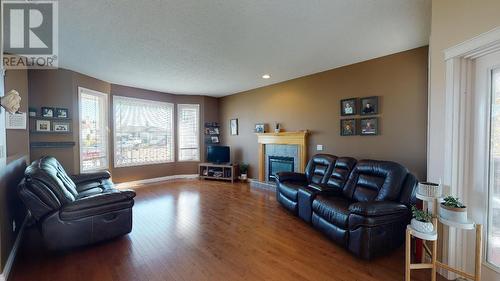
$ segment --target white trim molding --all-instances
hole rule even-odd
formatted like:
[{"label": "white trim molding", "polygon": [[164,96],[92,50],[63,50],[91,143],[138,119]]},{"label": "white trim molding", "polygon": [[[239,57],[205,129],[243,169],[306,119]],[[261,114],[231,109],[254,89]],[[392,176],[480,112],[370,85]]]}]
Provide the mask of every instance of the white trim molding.
[{"label": "white trim molding", "polygon": [[459,44],[444,50],[445,61],[455,58],[476,58],[500,50],[500,26],[487,32],[463,42]]},{"label": "white trim molding", "polygon": [[[472,178],[471,171],[474,166],[473,159],[471,154],[474,148],[473,126],[474,112],[474,83],[475,63],[477,59],[500,50],[500,28],[497,28],[445,50],[446,78],[444,133],[444,141],[445,145],[443,169],[444,173],[442,176],[444,192],[453,196],[462,198],[466,204],[470,202],[469,193]],[[443,260],[451,266],[461,268],[467,268],[467,250],[466,235],[454,228],[444,228],[443,233]],[[449,279],[455,279],[455,274],[439,272]],[[480,220],[476,223],[485,223]]]},{"label": "white trim molding", "polygon": [[29,216],[28,214],[24,219],[13,246],[7,260],[2,273],[0,275],[0,281],[7,281],[16,257],[20,245]]},{"label": "white trim molding", "polygon": [[200,175],[196,174],[185,174],[183,175],[176,175],[161,177],[146,179],[140,180],[121,183],[116,184],[115,187],[119,189],[134,188],[139,188],[145,185],[161,182],[182,179],[198,179]]}]

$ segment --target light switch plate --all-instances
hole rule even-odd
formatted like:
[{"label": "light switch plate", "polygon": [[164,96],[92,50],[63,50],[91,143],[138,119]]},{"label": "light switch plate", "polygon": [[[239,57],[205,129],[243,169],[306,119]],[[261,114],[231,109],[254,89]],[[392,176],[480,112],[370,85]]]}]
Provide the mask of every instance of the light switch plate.
[{"label": "light switch plate", "polygon": [[317,146],[316,150],[319,151],[323,151],[323,145],[317,145]]}]

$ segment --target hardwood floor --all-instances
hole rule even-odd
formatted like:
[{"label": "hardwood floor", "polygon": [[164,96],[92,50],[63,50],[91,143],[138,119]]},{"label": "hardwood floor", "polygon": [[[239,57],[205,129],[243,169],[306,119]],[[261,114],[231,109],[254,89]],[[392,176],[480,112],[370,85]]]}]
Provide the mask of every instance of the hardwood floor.
[{"label": "hardwood floor", "polygon": [[[319,232],[285,210],[277,203],[272,191],[251,188],[247,185],[208,181],[188,180],[151,185],[137,189],[133,231],[129,235],[100,244],[64,252],[51,252],[45,249],[36,228],[27,229],[9,281],[28,280],[46,281],[71,280],[223,280],[369,280],[400,281],[404,279],[404,252],[402,248],[388,256],[369,262],[355,258],[342,248],[334,244]],[[414,272],[414,280],[431,280],[428,272]]]}]

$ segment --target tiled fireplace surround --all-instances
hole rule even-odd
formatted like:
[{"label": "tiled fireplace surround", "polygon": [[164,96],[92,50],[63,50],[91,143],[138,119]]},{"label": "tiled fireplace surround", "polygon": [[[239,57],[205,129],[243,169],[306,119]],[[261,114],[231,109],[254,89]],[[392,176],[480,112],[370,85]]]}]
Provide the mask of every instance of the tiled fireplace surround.
[{"label": "tiled fireplace surround", "polygon": [[257,133],[257,139],[259,146],[258,154],[259,154],[258,178],[251,180],[251,185],[257,187],[274,188],[274,182],[270,182],[268,178],[269,174],[268,166],[269,164],[269,156],[284,157],[290,157],[294,159],[294,171],[297,172],[304,173],[307,159],[307,138],[309,134],[309,131],[305,130],[304,131],[269,133]]},{"label": "tiled fireplace surround", "polygon": [[269,175],[269,156],[286,157],[290,157],[294,159],[294,172],[299,172],[298,151],[298,145],[275,144],[266,144],[265,147],[265,180],[268,181]]}]

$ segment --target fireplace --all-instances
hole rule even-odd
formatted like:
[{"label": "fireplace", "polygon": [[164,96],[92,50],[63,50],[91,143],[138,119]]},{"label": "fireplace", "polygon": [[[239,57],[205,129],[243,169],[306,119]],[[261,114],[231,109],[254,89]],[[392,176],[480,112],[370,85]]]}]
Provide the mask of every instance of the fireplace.
[{"label": "fireplace", "polygon": [[[284,157],[294,157],[293,170],[295,172],[299,172],[304,173],[307,159],[306,151],[307,153],[307,137],[309,133],[306,129],[303,131],[271,133],[257,133],[258,149],[258,157],[259,162],[258,166],[258,178],[255,182],[265,183],[269,182],[269,156]],[[288,166],[287,170],[292,170],[290,166]]]},{"label": "fireplace", "polygon": [[294,157],[272,156],[268,156],[268,180],[270,181],[274,181],[276,173],[281,172],[295,172]]}]

